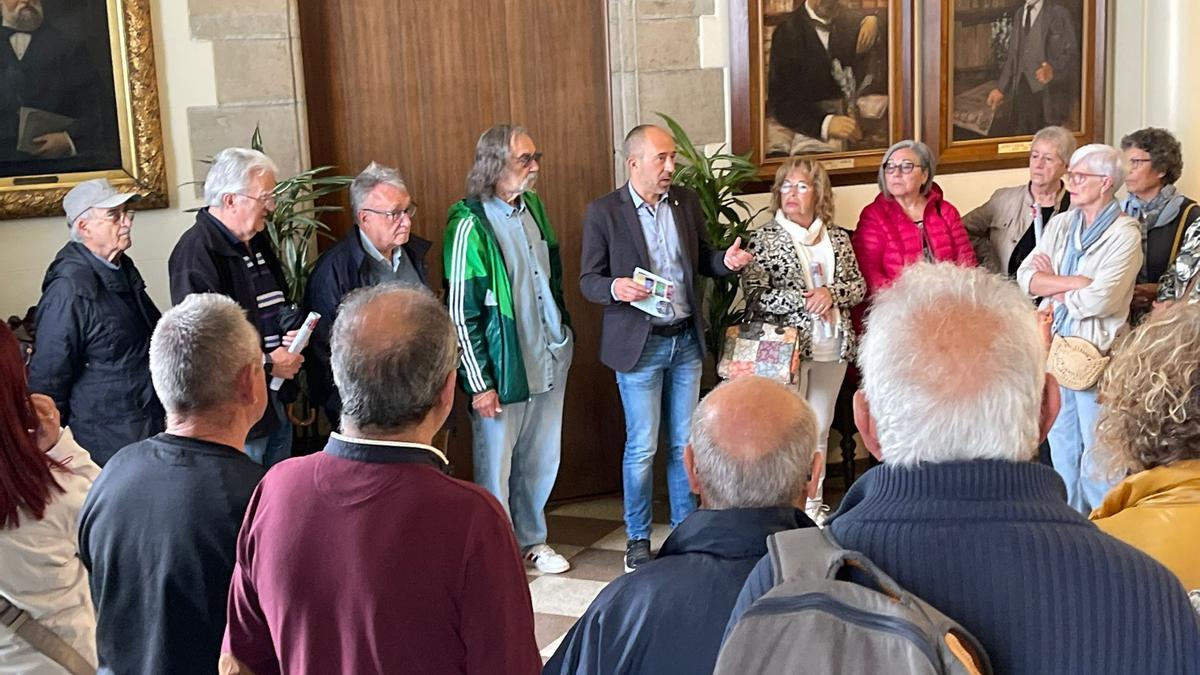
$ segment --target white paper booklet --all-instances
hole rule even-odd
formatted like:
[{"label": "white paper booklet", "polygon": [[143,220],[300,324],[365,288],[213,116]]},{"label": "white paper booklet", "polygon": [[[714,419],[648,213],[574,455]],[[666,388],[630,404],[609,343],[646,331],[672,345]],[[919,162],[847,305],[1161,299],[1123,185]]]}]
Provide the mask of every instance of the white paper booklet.
[{"label": "white paper booklet", "polygon": [[674,308],[672,302],[675,291],[675,284],[671,281],[637,266],[634,271],[633,279],[651,293],[650,297],[630,304],[646,313],[659,318],[669,318],[674,316]]}]

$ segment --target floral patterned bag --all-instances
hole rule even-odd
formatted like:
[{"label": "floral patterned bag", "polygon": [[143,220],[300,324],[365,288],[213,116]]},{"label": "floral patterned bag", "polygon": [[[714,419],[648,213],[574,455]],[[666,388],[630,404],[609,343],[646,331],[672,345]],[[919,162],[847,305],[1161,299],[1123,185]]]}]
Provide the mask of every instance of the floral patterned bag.
[{"label": "floral patterned bag", "polygon": [[747,375],[758,375],[786,384],[794,384],[799,371],[798,331],[796,327],[786,327],[759,321],[750,321],[731,326],[726,330],[721,359],[717,367],[718,375],[724,379],[731,379]]}]

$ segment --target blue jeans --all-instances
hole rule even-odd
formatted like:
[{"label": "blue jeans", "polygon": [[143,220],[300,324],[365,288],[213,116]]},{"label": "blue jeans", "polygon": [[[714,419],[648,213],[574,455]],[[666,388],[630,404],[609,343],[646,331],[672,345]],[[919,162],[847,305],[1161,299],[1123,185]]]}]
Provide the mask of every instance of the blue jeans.
[{"label": "blue jeans", "polygon": [[698,401],[702,365],[700,348],[694,331],[687,330],[674,337],[649,336],[638,362],[631,371],[616,373],[625,417],[627,438],[623,459],[624,514],[628,539],[649,539],[652,512],[653,462],[659,437],[661,419],[665,415],[667,442],[669,446],[667,477],[672,527],[678,526],[697,506],[691,493],[683,463],[683,451],[688,441],[691,415]]},{"label": "blue jeans", "polygon": [[1100,406],[1095,388],[1083,391],[1076,391],[1060,386],[1061,402],[1060,411],[1048,435],[1052,465],[1066,485],[1068,505],[1086,515],[1094,508],[1100,505],[1113,483],[1096,476],[1093,453],[1095,428]]},{"label": "blue jeans", "polygon": [[535,394],[525,401],[501,405],[501,413],[492,418],[482,417],[472,409],[470,415],[473,437],[474,482],[492,493],[510,516],[517,542],[522,550],[536,544],[547,543],[547,524],[544,510],[557,477],[561,455],[562,417],[568,372],[573,354],[573,345],[567,347],[559,357],[552,389],[543,393]]},{"label": "blue jeans", "polygon": [[272,395],[271,403],[275,410],[275,414],[281,419],[281,425],[276,431],[268,435],[254,439],[247,440],[244,449],[246,455],[253,461],[268,469],[277,463],[291,457],[293,437],[293,427],[287,415],[284,405]]}]

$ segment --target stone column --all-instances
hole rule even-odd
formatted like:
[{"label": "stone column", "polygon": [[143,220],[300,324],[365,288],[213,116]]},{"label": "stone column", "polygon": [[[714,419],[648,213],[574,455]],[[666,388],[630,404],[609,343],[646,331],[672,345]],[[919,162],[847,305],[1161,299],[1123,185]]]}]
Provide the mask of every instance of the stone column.
[{"label": "stone column", "polygon": [[657,113],[665,113],[678,121],[698,146],[726,141],[725,63],[706,59],[701,49],[701,23],[711,23],[717,13],[716,0],[609,0],[609,33],[615,175],[622,182],[626,176],[621,147],[623,137],[630,128],[642,123],[663,124]]},{"label": "stone column", "polygon": [[[188,116],[192,156],[198,160],[210,157],[219,150],[231,146],[248,146],[256,124],[261,130],[265,149],[279,167],[281,177],[293,175],[308,167],[307,127],[296,0],[188,0],[192,37],[212,41],[218,105],[188,108]],[[206,166],[198,161],[194,169],[197,182],[203,179]]]}]

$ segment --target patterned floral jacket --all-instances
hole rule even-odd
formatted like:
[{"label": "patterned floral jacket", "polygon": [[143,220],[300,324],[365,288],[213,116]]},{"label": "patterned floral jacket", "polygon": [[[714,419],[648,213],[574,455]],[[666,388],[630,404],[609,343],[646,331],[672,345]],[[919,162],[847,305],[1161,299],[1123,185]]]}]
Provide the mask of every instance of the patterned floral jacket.
[{"label": "patterned floral jacket", "polygon": [[[752,233],[747,250],[755,256],[742,272],[741,279],[743,293],[747,299],[758,297],[749,308],[750,318],[778,325],[797,326],[801,360],[811,360],[813,317],[805,309],[804,292],[808,289],[801,259],[790,236],[778,223],[772,221]],[[857,352],[858,337],[852,325],[850,309],[862,301],[866,291],[866,286],[857,262],[848,231],[831,224],[826,230],[834,250],[835,268],[833,278],[826,281],[840,314],[840,326],[844,336],[841,361],[853,361]]]},{"label": "patterned floral jacket", "polygon": [[[1200,218],[1190,225],[1185,233],[1176,257],[1160,280],[1157,300],[1162,301],[1180,300],[1188,285],[1200,270]],[[1194,285],[1188,302],[1200,302],[1200,282]]]}]

